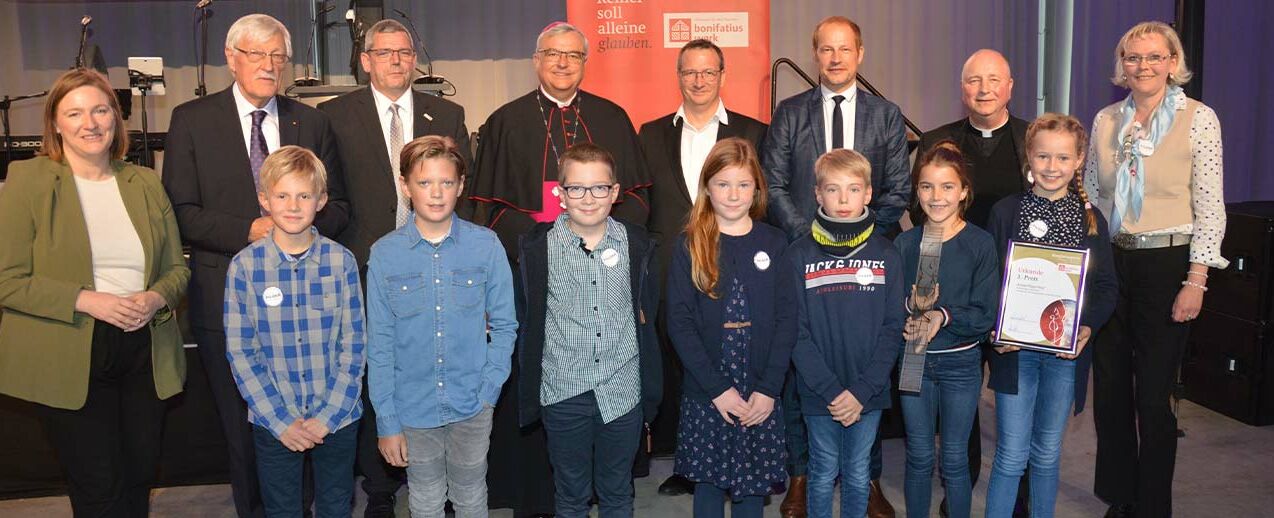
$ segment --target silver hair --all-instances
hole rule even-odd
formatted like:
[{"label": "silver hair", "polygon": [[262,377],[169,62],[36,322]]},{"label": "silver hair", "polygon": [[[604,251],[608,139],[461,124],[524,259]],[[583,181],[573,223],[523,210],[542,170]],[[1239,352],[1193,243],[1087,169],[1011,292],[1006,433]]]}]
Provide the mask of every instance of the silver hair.
[{"label": "silver hair", "polygon": [[1175,30],[1165,23],[1157,21],[1148,21],[1139,23],[1128,30],[1120,40],[1114,51],[1114,73],[1111,78],[1112,83],[1127,89],[1128,85],[1122,63],[1125,48],[1133,39],[1146,37],[1151,34],[1158,34],[1164,38],[1171,56],[1177,58],[1177,65],[1174,70],[1169,72],[1168,85],[1184,85],[1191,79],[1193,74],[1187,66],[1187,61],[1181,41]]},{"label": "silver hair", "polygon": [[269,15],[261,14],[249,14],[240,18],[233,23],[227,34],[225,48],[230,49],[241,44],[245,40],[261,42],[281,34],[284,42],[286,53],[290,58],[293,54],[290,33],[284,24]]},{"label": "silver hair", "polygon": [[583,51],[586,57],[589,55],[589,43],[586,35],[574,25],[563,22],[558,22],[541,32],[537,38],[535,48],[532,53],[538,52],[544,39],[555,36],[568,33],[577,33],[583,42]]},{"label": "silver hair", "polygon": [[404,33],[412,44],[412,48],[414,48],[414,41],[408,29],[401,23],[392,19],[382,19],[371,26],[366,32],[364,38],[363,51],[369,51],[372,47],[374,34],[395,33]]}]

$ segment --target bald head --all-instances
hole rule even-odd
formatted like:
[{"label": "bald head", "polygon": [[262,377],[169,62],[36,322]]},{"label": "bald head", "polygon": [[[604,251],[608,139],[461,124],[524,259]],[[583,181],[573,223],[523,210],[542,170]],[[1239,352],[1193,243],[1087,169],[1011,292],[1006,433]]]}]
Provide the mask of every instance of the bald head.
[{"label": "bald head", "polygon": [[961,73],[962,100],[974,125],[986,129],[1001,126],[1008,118],[1007,104],[1011,99],[1013,82],[1009,64],[1002,54],[997,51],[989,49],[983,49],[975,52],[966,60]]}]

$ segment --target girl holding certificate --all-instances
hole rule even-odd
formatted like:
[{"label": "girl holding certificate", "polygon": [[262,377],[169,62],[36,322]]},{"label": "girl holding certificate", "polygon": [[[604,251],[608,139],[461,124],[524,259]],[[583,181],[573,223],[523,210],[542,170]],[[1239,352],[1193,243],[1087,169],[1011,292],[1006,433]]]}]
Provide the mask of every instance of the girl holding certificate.
[{"label": "girl holding certificate", "polygon": [[1101,328],[1112,311],[1117,288],[1106,221],[1090,204],[1081,182],[1087,137],[1083,126],[1073,117],[1050,113],[1037,118],[1028,128],[1025,139],[1031,190],[1004,198],[994,206],[987,224],[1001,254],[1006,254],[1010,240],[1090,250],[1075,355],[1024,350],[1008,345],[995,347],[996,354],[990,356],[991,375],[989,385],[996,393],[997,446],[988,490],[986,517],[1012,517],[1020,478],[1029,463],[1030,517],[1043,518],[1053,516],[1059,477],[1060,451],[1065,424],[1073,402],[1076,414],[1083,408],[1091,355],[1084,347],[1093,330]]},{"label": "girl holding certificate", "polygon": [[[964,220],[963,215],[973,196],[966,160],[955,143],[943,140],[922,156],[913,180],[914,192],[927,221],[899,236],[895,242],[902,259],[904,286],[912,286],[903,338],[912,343],[927,343],[919,393],[902,392],[901,402],[907,437],[904,493],[908,518],[930,517],[931,480],[935,457],[935,433],[941,436],[941,472],[944,478],[950,518],[967,518],[970,514],[972,486],[968,469],[967,448],[982,381],[982,353],[979,346],[992,326],[999,293],[1000,265],[992,236]],[[917,297],[917,269],[925,259],[932,260],[933,252],[941,253],[931,310],[918,311],[930,302]]]}]

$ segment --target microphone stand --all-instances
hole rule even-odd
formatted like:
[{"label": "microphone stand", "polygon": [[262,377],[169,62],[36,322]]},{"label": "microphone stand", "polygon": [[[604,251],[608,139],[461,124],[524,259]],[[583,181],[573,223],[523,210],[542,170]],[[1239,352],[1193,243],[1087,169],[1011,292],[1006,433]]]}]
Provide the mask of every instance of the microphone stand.
[{"label": "microphone stand", "polygon": [[312,18],[310,34],[310,38],[308,38],[305,67],[305,76],[294,81],[293,86],[320,86],[321,80],[311,75],[312,57],[313,50],[317,36],[317,32],[318,18],[335,8],[335,5],[325,5],[321,8],[317,9]]},{"label": "microphone stand", "polygon": [[84,52],[86,44],[88,25],[91,21],[91,17],[85,16],[81,23],[81,36],[79,42],[77,54],[75,61],[75,68],[77,69],[85,67],[84,58]]},{"label": "microphone stand", "polygon": [[6,164],[12,163],[13,159],[13,145],[10,124],[10,111],[12,103],[23,100],[42,97],[48,94],[47,90],[39,93],[12,97],[5,95],[0,100],[0,119],[3,125],[5,152]]},{"label": "microphone stand", "polygon": [[[196,53],[197,59],[197,80],[198,84],[194,94],[198,97],[207,95],[207,89],[205,79],[205,67],[207,60],[208,26],[208,18],[210,14],[208,7],[212,1],[199,1],[196,6],[199,12],[199,19],[200,47]],[[144,108],[144,98],[143,100],[143,110]]]},{"label": "microphone stand", "polygon": [[432,60],[428,53],[423,41],[420,37],[411,19],[402,11],[398,9],[393,9],[394,12],[406,21],[407,25],[413,36],[416,46],[418,46],[426,60],[425,64],[426,68],[425,75],[417,79],[412,83],[427,84],[445,83],[445,79],[434,76],[432,66]]},{"label": "microphone stand", "polygon": [[141,97],[141,104],[142,126],[141,134],[143,145],[143,153],[140,160],[140,165],[153,168],[153,158],[150,151],[148,129],[148,120],[146,102],[148,92],[151,91],[154,81],[161,76],[151,76],[138,71],[129,69],[128,73],[130,78],[130,86],[138,89]]}]

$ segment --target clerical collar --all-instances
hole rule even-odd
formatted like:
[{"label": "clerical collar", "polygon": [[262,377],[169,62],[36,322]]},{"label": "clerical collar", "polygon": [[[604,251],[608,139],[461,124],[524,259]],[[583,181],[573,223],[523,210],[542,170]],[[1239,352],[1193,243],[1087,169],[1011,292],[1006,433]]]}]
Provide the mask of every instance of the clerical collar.
[{"label": "clerical collar", "polygon": [[575,100],[578,95],[578,89],[564,102],[559,100],[551,95],[541,86],[540,86],[539,90],[542,95],[551,102],[557,105],[558,108],[565,108],[571,105]]},{"label": "clerical collar", "polygon": [[[713,116],[721,125],[728,125],[728,115],[722,100],[719,100],[717,108]],[[675,127],[678,123],[678,120],[686,120],[686,113],[684,101],[674,116],[672,122]],[[704,125],[710,124],[711,120]]]},{"label": "clerical collar", "polygon": [[1006,117],[1003,123],[994,128],[986,129],[979,127],[975,124],[973,122],[971,118],[966,119],[969,126],[975,133],[979,133],[984,138],[991,138],[1002,129],[1007,127],[1009,120],[1010,119]]}]

